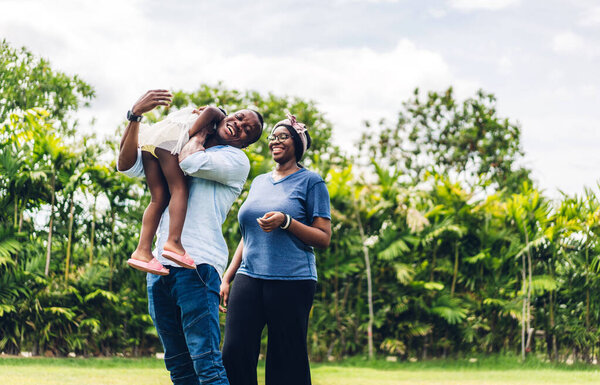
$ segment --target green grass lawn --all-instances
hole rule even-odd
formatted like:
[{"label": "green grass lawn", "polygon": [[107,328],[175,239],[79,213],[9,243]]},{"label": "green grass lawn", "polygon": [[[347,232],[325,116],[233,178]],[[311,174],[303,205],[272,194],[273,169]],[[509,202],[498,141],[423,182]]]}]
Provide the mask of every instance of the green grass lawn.
[{"label": "green grass lawn", "polygon": [[[382,361],[368,362],[355,358],[341,363],[312,364],[313,385],[387,385],[396,384],[457,385],[482,384],[495,385],[520,384],[600,384],[600,367],[580,365],[571,366],[556,365],[535,361],[520,364],[515,357],[493,357],[480,359],[476,363],[466,360],[440,360],[412,363],[391,363]],[[164,385],[171,383],[162,361],[157,359],[97,358],[52,359],[44,358],[0,358],[0,385],[131,385],[135,384]],[[264,384],[264,365],[259,365],[259,384]]]}]

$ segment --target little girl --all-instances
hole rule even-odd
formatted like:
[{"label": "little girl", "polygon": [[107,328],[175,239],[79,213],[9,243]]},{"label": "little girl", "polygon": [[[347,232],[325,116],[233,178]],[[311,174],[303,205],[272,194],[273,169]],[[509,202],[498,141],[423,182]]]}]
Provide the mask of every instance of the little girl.
[{"label": "little girl", "polygon": [[151,196],[151,201],[144,213],[142,221],[142,227],[138,246],[127,262],[130,266],[139,270],[165,276],[170,272],[152,254],[152,242],[164,210],[169,206],[169,234],[162,251],[162,256],[185,268],[195,269],[194,261],[185,250],[181,243],[181,236],[186,214],[188,198],[188,187],[185,175],[179,166],[178,155],[190,138],[204,130],[212,133],[218,124],[225,116],[221,109],[209,107],[198,110],[191,106],[169,114],[164,120],[152,125],[140,125],[139,138],[145,175]]}]

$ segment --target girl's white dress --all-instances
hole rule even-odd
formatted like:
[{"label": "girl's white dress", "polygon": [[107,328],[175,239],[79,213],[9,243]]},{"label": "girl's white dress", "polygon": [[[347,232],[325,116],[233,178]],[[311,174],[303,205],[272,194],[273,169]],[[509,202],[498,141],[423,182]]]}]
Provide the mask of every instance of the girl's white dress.
[{"label": "girl's white dress", "polygon": [[151,125],[147,124],[140,124],[138,143],[143,151],[148,151],[156,157],[155,150],[157,148],[168,150],[174,155],[179,154],[184,146],[189,140],[189,130],[200,115],[193,113],[194,107],[187,107],[170,114],[163,120]]}]

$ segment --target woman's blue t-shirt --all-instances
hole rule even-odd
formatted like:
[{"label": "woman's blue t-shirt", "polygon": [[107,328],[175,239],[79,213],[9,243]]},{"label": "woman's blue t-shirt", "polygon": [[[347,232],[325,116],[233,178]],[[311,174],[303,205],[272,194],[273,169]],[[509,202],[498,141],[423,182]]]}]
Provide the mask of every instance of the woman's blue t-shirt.
[{"label": "woman's blue t-shirt", "polygon": [[317,280],[315,256],[312,247],[305,244],[289,231],[278,228],[268,233],[263,231],[256,220],[267,212],[278,211],[291,215],[296,220],[306,225],[311,225],[315,217],[331,218],[329,194],[324,181],[317,173],[301,168],[301,169],[277,181],[273,180],[271,173],[259,175],[253,181],[247,198],[239,210],[238,218],[244,242],[242,261],[238,272],[255,278],[285,280],[301,280],[308,279]]}]

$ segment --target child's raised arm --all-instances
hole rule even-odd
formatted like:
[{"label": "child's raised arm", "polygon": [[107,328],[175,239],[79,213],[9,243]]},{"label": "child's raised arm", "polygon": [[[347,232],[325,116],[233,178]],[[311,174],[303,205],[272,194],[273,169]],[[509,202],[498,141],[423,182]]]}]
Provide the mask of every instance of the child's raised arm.
[{"label": "child's raised arm", "polygon": [[196,110],[194,112],[199,114],[197,119],[189,130],[189,135],[190,137],[194,136],[198,134],[204,134],[204,138],[210,134],[214,132],[214,128],[217,123],[224,119],[226,115],[219,108],[211,106],[206,106],[208,107],[203,107]]},{"label": "child's raised arm", "polygon": [[226,115],[221,109],[211,106],[205,106],[193,111],[199,115],[189,131],[190,139],[184,146],[179,155],[179,162],[183,161],[185,158],[194,153],[205,150],[204,145],[207,137],[214,132],[214,128]]}]

